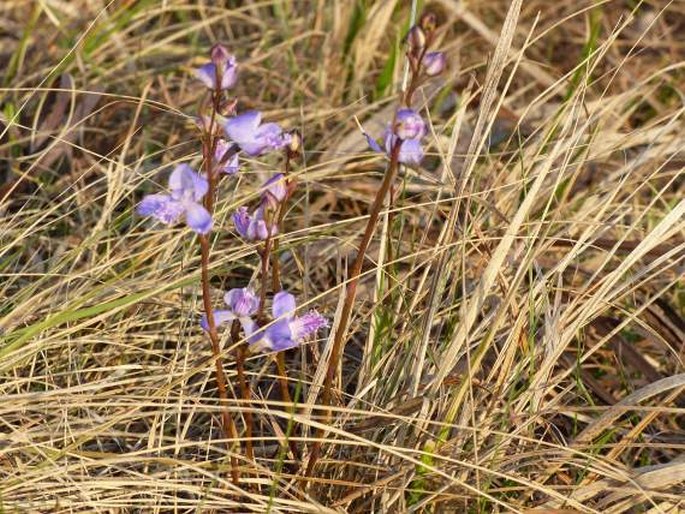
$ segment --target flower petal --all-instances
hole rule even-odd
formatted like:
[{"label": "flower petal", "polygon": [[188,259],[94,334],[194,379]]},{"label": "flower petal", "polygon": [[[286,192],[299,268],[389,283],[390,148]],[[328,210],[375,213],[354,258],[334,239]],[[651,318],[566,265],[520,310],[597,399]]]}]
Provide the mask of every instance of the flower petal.
[{"label": "flower petal", "polygon": [[272,205],[275,205],[284,201],[287,195],[287,190],[285,177],[283,173],[278,173],[265,182],[262,188],[263,190],[263,194]]},{"label": "flower petal", "polygon": [[[213,310],[214,317],[214,321],[217,328],[224,323],[232,321],[237,317],[229,310]],[[207,316],[206,314],[203,314],[200,323],[201,328],[206,331],[209,331],[209,326]]]},{"label": "flower petal", "polygon": [[406,140],[402,142],[398,158],[399,162],[405,164],[413,166],[418,166],[423,158],[424,154],[420,141],[416,140]]},{"label": "flower petal", "polygon": [[248,213],[247,207],[241,206],[232,216],[233,222],[235,226],[236,230],[240,236],[247,239],[248,237],[248,231],[250,224],[251,219]]},{"label": "flower petal", "polygon": [[228,119],[224,125],[224,129],[229,138],[242,146],[242,142],[247,142],[254,141],[257,129],[261,121],[261,113],[258,111],[248,111],[244,113]]},{"label": "flower petal", "polygon": [[216,79],[216,68],[213,63],[209,62],[199,68],[195,69],[194,72],[195,77],[201,81],[207,88],[211,89],[215,89]]},{"label": "flower petal", "polygon": [[408,108],[398,109],[396,116],[395,132],[399,138],[404,140],[413,139],[419,139],[423,137],[425,133],[425,124],[420,115],[413,110]]},{"label": "flower petal", "polygon": [[199,234],[206,234],[210,232],[213,224],[212,218],[210,214],[202,205],[192,202],[186,202],[184,206],[186,211],[186,223],[192,230]]},{"label": "flower petal", "polygon": [[291,319],[295,314],[296,304],[295,297],[291,294],[285,291],[281,291],[274,296],[272,311],[274,318],[280,318],[285,316],[285,319]]},{"label": "flower petal", "polygon": [[174,199],[169,195],[165,194],[155,194],[144,197],[138,206],[137,210],[140,215],[150,215],[165,224],[170,225],[177,222],[185,210],[181,202]]},{"label": "flower petal", "polygon": [[259,299],[253,290],[249,288],[235,288],[228,291],[224,296],[224,301],[235,314],[240,317],[247,317],[256,313],[259,306]]},{"label": "flower petal", "polygon": [[183,163],[176,166],[170,175],[168,183],[169,188],[173,197],[178,200],[183,199],[191,199],[195,201],[201,200],[208,190],[208,184],[207,180],[199,175],[187,164]]},{"label": "flower petal", "polygon": [[369,146],[373,151],[381,153],[384,151],[382,149],[376,140],[369,135],[368,133],[364,132],[363,134],[365,137]]}]

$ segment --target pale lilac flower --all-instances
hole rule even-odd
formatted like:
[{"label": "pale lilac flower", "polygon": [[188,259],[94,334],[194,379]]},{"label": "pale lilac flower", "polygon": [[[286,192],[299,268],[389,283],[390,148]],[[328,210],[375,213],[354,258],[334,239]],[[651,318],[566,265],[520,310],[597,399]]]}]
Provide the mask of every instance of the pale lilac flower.
[{"label": "pale lilac flower", "polygon": [[224,129],[229,138],[237,144],[245,152],[251,156],[257,156],[269,151],[281,149],[290,144],[291,140],[290,134],[284,133],[277,123],[261,123],[261,113],[257,111],[249,111],[228,119],[224,125]]},{"label": "pale lilac flower", "polygon": [[195,74],[196,78],[203,82],[208,89],[215,90],[224,90],[232,88],[235,84],[237,80],[237,65],[235,57],[229,53],[223,45],[215,45],[212,49],[211,53],[212,61],[207,63],[195,70]]},{"label": "pale lilac flower", "polygon": [[427,76],[433,76],[438,75],[443,72],[446,66],[446,57],[444,52],[430,52],[425,55],[423,59],[423,63],[425,71]]},{"label": "pale lilac flower", "polygon": [[286,350],[297,346],[308,337],[316,333],[320,329],[328,326],[327,319],[314,310],[300,316],[295,316],[296,304],[294,296],[284,291],[275,294],[272,307],[272,313],[275,321],[266,327],[260,340],[271,350],[278,351]]},{"label": "pale lilac flower", "polygon": [[273,207],[275,207],[286,199],[288,192],[288,188],[284,173],[277,173],[270,179],[265,182],[263,186],[263,198]]},{"label": "pale lilac flower", "polygon": [[142,199],[137,208],[138,213],[145,216],[152,216],[163,223],[170,225],[175,223],[184,215],[188,226],[198,234],[207,234],[212,229],[212,219],[210,214],[200,203],[202,199],[208,190],[208,183],[206,179],[199,175],[187,164],[180,164],[174,169],[169,178],[168,185],[171,194],[156,194],[148,195]]},{"label": "pale lilac flower", "polygon": [[239,235],[248,241],[265,240],[277,234],[277,228],[275,224],[271,223],[269,228],[264,217],[264,206],[260,205],[251,216],[249,213],[247,207],[240,207],[232,216],[235,227]]},{"label": "pale lilac flower", "polygon": [[[224,300],[229,309],[225,310],[213,310],[215,326],[218,327],[224,323],[231,322],[235,320],[239,321],[245,332],[246,337],[250,337],[257,328],[256,323],[252,320],[252,316],[258,311],[259,303],[259,298],[252,289],[248,288],[237,289],[237,288],[228,291],[224,296]],[[209,326],[206,314],[201,319],[200,324],[203,330],[209,331]]]},{"label": "pale lilac flower", "polygon": [[226,157],[233,145],[224,139],[217,139],[214,157],[219,173],[224,173],[228,175],[235,175],[239,170],[239,161],[237,153],[234,153],[231,157]]},{"label": "pale lilac flower", "polygon": [[399,138],[405,140],[414,139],[421,139],[425,134],[425,124],[420,115],[413,110],[408,108],[402,108],[397,111],[396,116],[395,132]]},{"label": "pale lilac flower", "polygon": [[398,109],[395,119],[394,132],[389,125],[383,132],[382,137],[384,148],[373,138],[368,133],[364,132],[363,133],[369,145],[375,152],[386,153],[389,157],[397,140],[401,140],[398,158],[400,163],[412,166],[418,166],[423,158],[424,153],[420,140],[426,133],[425,123],[419,114],[413,110],[408,108]]},{"label": "pale lilac flower", "polygon": [[[411,166],[418,166],[424,157],[424,152],[419,140],[415,139],[409,139],[405,140],[401,140],[398,158],[398,162]],[[390,156],[394,145],[398,138],[398,136],[394,134],[388,129],[383,132],[384,145],[385,149],[381,147],[378,142],[366,133],[364,134],[370,147],[375,151],[381,153],[385,153]]]}]

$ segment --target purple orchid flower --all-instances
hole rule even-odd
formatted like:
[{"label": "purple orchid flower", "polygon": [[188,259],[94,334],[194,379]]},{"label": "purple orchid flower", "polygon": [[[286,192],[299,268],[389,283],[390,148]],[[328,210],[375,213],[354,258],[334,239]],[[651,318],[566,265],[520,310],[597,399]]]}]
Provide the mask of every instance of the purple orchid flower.
[{"label": "purple orchid flower", "polygon": [[308,337],[316,333],[320,329],[328,326],[328,320],[317,312],[313,310],[301,316],[295,316],[296,304],[294,296],[282,290],[274,296],[272,311],[275,321],[266,327],[260,340],[271,350],[278,351],[286,350],[297,346]]},{"label": "purple orchid flower", "polygon": [[217,139],[214,158],[218,166],[218,170],[220,173],[224,173],[230,176],[236,174],[239,170],[239,161],[237,153],[236,153],[230,157],[226,158],[227,153],[230,151],[233,145],[224,139]]},{"label": "purple orchid flower", "polygon": [[249,111],[228,119],[224,125],[224,129],[229,138],[241,147],[241,149],[250,156],[258,156],[268,151],[281,149],[290,144],[291,140],[290,134],[284,133],[278,124],[274,123],[261,123],[261,113],[257,111]]},{"label": "purple orchid flower", "polygon": [[398,139],[401,141],[399,150],[398,161],[403,164],[411,166],[418,166],[423,158],[424,153],[420,140],[425,134],[425,124],[421,117],[414,111],[406,108],[397,110],[395,128],[394,133],[390,127],[386,128],[382,135],[384,148],[373,138],[368,133],[362,132],[372,150],[390,156],[393,148]]},{"label": "purple orchid flower", "polygon": [[288,194],[288,185],[286,181],[284,173],[278,173],[265,182],[262,188],[262,197],[274,208],[285,200]]},{"label": "purple orchid flower", "polygon": [[137,207],[137,212],[144,216],[152,216],[163,223],[169,225],[175,224],[181,216],[185,215],[187,225],[198,234],[208,234],[212,227],[212,219],[210,214],[200,203],[202,199],[208,190],[208,183],[206,179],[199,175],[187,164],[180,164],[174,169],[169,178],[168,185],[171,194],[158,193],[145,196]]},{"label": "purple orchid flower", "polygon": [[[411,166],[418,166],[424,157],[424,152],[419,140],[413,139],[408,139],[401,142],[398,158],[398,162]],[[398,136],[386,129],[383,134],[384,144],[384,149],[379,145],[377,141],[364,132],[364,134],[370,147],[376,152],[385,153],[390,156],[394,145],[397,140]]]},{"label": "purple orchid flower", "polygon": [[228,52],[222,45],[217,44],[212,48],[211,55],[212,60],[194,71],[196,78],[203,82],[208,89],[215,90],[224,90],[232,88],[235,84],[237,80],[237,65],[235,57]]},{"label": "purple orchid flower", "polygon": [[[224,296],[224,300],[229,309],[225,310],[213,310],[215,326],[218,327],[225,323],[238,320],[243,328],[245,335],[249,338],[257,328],[256,323],[252,320],[252,316],[258,311],[259,303],[259,298],[251,288],[244,288],[240,289],[236,288],[228,291]],[[209,326],[206,314],[201,319],[200,324],[203,330],[209,331]]]},{"label": "purple orchid flower", "polygon": [[424,56],[423,60],[423,64],[426,75],[430,76],[434,76],[438,75],[443,72],[446,67],[446,57],[444,52],[429,52]]},{"label": "purple orchid flower", "polygon": [[264,216],[264,206],[260,205],[251,216],[249,213],[247,207],[240,207],[232,216],[235,227],[239,235],[248,241],[265,240],[276,235],[278,231],[275,223],[268,226]]}]

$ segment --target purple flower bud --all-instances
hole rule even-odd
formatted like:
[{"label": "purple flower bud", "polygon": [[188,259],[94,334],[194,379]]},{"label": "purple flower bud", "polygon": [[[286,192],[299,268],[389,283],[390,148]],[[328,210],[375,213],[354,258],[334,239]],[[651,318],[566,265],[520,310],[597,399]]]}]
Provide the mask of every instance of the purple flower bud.
[{"label": "purple flower bud", "polygon": [[204,83],[207,88],[214,90],[224,90],[232,88],[235,84],[237,80],[237,65],[235,57],[229,53],[223,45],[216,45],[212,48],[211,55],[212,61],[195,70],[195,76]]},{"label": "purple flower bud", "polygon": [[171,194],[156,194],[145,196],[138,206],[137,210],[139,214],[153,217],[165,224],[175,224],[184,213],[187,225],[198,234],[206,234],[212,230],[212,219],[210,213],[199,203],[208,190],[208,185],[207,181],[186,164],[181,164],[174,169],[169,178],[168,184]]},{"label": "purple flower bud", "polygon": [[291,137],[288,133],[283,133],[282,129],[275,123],[261,123],[261,113],[257,111],[249,111],[232,118],[229,118],[224,125],[225,132],[232,141],[239,145],[242,150],[251,156],[257,156],[269,151],[281,149],[291,143]]},{"label": "purple flower bud", "polygon": [[412,139],[419,139],[423,137],[425,133],[425,124],[420,115],[411,109],[404,108],[398,110],[396,114],[396,119],[395,132],[399,138],[405,140]]},{"label": "purple flower bud", "polygon": [[231,143],[223,139],[217,139],[214,157],[219,173],[224,173],[228,175],[235,175],[239,170],[239,161],[237,153],[235,153],[231,156],[227,157],[233,146]]},{"label": "purple flower bud", "polygon": [[431,76],[438,75],[443,72],[446,66],[446,57],[444,52],[430,52],[425,55],[423,59],[423,63],[426,75]]},{"label": "purple flower bud", "polygon": [[436,15],[432,12],[426,12],[419,18],[419,25],[424,31],[428,32],[432,32],[437,28],[438,20]]},{"label": "purple flower bud", "polygon": [[210,56],[211,60],[216,66],[220,66],[224,63],[234,58],[228,51],[226,47],[219,43],[217,43],[210,49]]},{"label": "purple flower bud", "polygon": [[418,57],[424,47],[426,43],[426,37],[425,33],[422,28],[417,25],[412,26],[407,35],[407,42],[409,46],[409,51],[412,56]]}]

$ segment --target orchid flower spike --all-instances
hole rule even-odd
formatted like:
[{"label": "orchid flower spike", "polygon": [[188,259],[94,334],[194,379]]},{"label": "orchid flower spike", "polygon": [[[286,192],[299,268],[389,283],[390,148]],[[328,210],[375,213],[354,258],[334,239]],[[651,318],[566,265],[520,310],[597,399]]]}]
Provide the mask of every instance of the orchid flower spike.
[{"label": "orchid flower spike", "polygon": [[273,351],[281,351],[296,347],[308,337],[315,334],[318,330],[328,326],[328,320],[313,309],[302,316],[295,316],[296,305],[295,296],[282,290],[273,297],[272,313],[275,321],[267,326],[260,341],[264,343],[266,347]]},{"label": "orchid flower spike", "polygon": [[262,114],[257,111],[249,111],[228,119],[224,125],[224,129],[228,137],[237,144],[246,153],[251,156],[258,156],[269,151],[282,149],[290,144],[291,140],[291,136],[283,131],[279,125],[275,123],[261,123]]},{"label": "orchid flower spike", "polygon": [[236,230],[240,236],[249,241],[265,240],[276,235],[278,231],[277,226],[272,223],[268,224],[264,217],[264,206],[260,205],[251,216],[249,213],[247,207],[240,207],[232,216]]},{"label": "orchid flower spike", "polygon": [[[258,327],[251,317],[258,311],[259,303],[259,298],[251,288],[244,288],[240,289],[236,288],[228,291],[224,296],[224,300],[229,309],[225,310],[217,310],[213,311],[215,327],[218,327],[224,323],[231,322],[235,320],[239,321],[245,333],[246,337],[250,337],[256,329]],[[200,324],[203,330],[209,331],[209,325],[206,313],[201,319]]]},{"label": "orchid flower spike", "polygon": [[211,62],[207,63],[195,70],[195,74],[196,78],[203,82],[208,89],[215,90],[226,90],[232,88],[235,84],[237,80],[237,65],[235,57],[229,53],[224,46],[217,44],[211,49]]},{"label": "orchid flower spike", "polygon": [[169,178],[168,185],[171,194],[158,193],[145,196],[137,207],[137,212],[144,216],[152,216],[163,223],[169,225],[173,225],[184,215],[188,226],[198,234],[208,234],[212,227],[212,219],[210,213],[199,203],[208,191],[208,183],[206,179],[199,175],[187,164],[180,164],[174,169]]}]

